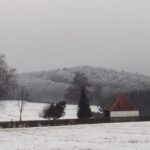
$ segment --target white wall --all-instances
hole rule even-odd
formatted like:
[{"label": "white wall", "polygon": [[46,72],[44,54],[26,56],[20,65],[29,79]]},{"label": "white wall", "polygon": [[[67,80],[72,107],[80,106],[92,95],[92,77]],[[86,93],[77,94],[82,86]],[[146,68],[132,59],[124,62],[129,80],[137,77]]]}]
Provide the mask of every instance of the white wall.
[{"label": "white wall", "polygon": [[110,112],[110,117],[134,117],[139,116],[139,111],[114,111]]}]

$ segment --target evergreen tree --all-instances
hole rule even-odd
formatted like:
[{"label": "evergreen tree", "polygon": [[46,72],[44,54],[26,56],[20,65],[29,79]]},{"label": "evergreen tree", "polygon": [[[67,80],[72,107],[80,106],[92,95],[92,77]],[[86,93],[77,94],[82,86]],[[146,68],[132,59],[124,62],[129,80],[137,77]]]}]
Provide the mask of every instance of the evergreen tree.
[{"label": "evergreen tree", "polygon": [[54,115],[56,119],[63,117],[65,115],[65,111],[66,103],[65,101],[62,101],[58,102],[55,106],[55,114]]},{"label": "evergreen tree", "polygon": [[85,87],[82,87],[80,98],[78,105],[78,110],[77,114],[78,118],[88,118],[92,117],[92,114],[90,106],[88,100],[86,93]]},{"label": "evergreen tree", "polygon": [[65,115],[65,111],[66,103],[65,101],[60,101],[62,102],[59,102],[55,104],[54,103],[50,104],[49,104],[43,109],[42,114],[40,114],[41,117],[51,120],[49,119],[53,118],[51,119],[56,120],[60,118]]},{"label": "evergreen tree", "polygon": [[42,112],[42,114],[40,114],[40,116],[46,119],[47,119],[51,120],[49,119],[53,118],[54,115],[55,105],[54,103],[50,104],[49,104],[45,107],[44,108]]}]

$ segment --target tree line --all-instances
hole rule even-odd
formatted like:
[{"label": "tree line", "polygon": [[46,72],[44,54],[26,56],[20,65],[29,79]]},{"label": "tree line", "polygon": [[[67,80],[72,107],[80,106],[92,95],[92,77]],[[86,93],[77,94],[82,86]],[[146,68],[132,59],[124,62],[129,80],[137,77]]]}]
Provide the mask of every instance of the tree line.
[{"label": "tree line", "polygon": [[[104,90],[102,84],[102,83],[97,82],[97,84],[92,84],[87,77],[82,71],[80,72],[77,71],[74,75],[73,79],[71,81],[69,86],[64,88],[66,88],[66,93],[65,91],[64,97],[58,98],[57,102],[53,103],[55,102],[50,101],[48,105],[49,106],[46,106],[41,114],[44,118],[51,118],[55,119],[60,117],[64,115],[63,107],[65,110],[65,104],[78,104],[78,110],[77,114],[79,118],[82,117],[82,114],[89,114],[86,116],[90,117],[91,115],[90,104],[92,104],[94,100],[98,102],[96,103],[101,106],[105,106],[108,101],[112,99],[112,98],[116,93],[115,91],[106,97],[103,97],[103,94]],[[17,77],[16,71],[15,69],[8,66],[4,55],[0,55],[0,99],[13,99],[18,100],[18,106],[20,114],[20,121],[22,118],[22,113],[25,105],[25,101],[29,101],[31,97],[30,92],[29,90],[28,92],[27,86],[23,86],[18,82]],[[135,90],[127,92],[126,92],[119,90],[119,92],[125,93],[134,103],[138,105],[139,109],[140,108],[144,115],[146,114],[150,114],[149,108],[150,106],[149,100],[150,98],[150,89],[149,91],[147,87],[147,90]],[[50,115],[54,111],[55,112],[60,108],[61,115],[59,114],[48,117],[47,115],[44,115],[44,111]],[[59,90],[55,91],[55,95],[59,94]],[[64,100],[59,102],[59,99],[63,99]],[[66,82],[68,82],[67,79]]]}]

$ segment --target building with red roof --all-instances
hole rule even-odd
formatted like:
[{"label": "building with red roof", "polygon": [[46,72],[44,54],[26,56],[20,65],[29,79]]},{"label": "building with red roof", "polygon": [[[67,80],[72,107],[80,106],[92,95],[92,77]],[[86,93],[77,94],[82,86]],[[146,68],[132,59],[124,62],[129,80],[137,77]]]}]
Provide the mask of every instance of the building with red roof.
[{"label": "building with red roof", "polygon": [[132,102],[128,100],[128,98],[123,95],[119,95],[117,96],[104,107],[104,117],[139,117],[139,110]]}]

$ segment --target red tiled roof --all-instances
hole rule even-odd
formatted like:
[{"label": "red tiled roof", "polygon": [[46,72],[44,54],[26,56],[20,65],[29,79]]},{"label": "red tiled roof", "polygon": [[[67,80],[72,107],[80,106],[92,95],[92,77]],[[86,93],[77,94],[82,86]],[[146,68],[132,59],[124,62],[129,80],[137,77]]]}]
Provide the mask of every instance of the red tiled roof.
[{"label": "red tiled roof", "polygon": [[113,100],[108,103],[104,109],[104,111],[128,111],[135,110],[139,110],[136,106],[129,101],[125,96],[121,95],[118,96]]}]

